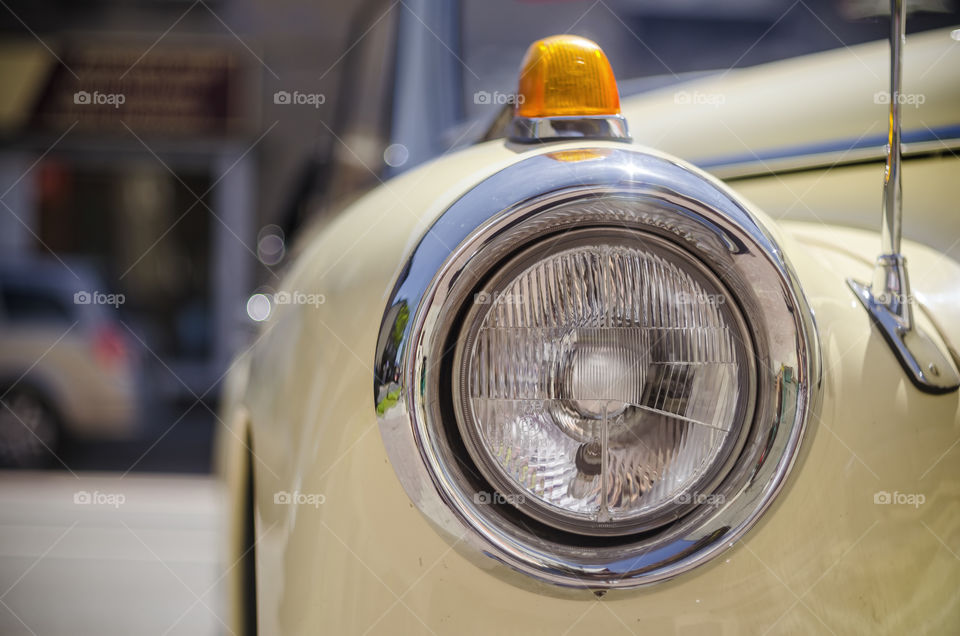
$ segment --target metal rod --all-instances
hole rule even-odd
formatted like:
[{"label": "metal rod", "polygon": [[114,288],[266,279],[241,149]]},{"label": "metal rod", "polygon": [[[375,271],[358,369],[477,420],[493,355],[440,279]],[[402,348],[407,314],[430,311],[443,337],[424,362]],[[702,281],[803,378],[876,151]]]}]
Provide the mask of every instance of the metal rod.
[{"label": "metal rod", "polygon": [[935,329],[929,333],[914,322],[913,302],[905,258],[901,253],[902,194],[901,185],[901,60],[905,34],[905,13],[904,0],[891,0],[890,50],[891,54],[889,107],[889,130],[882,207],[881,252],[876,262],[870,286],[851,279],[847,281],[892,349],[913,382],[920,390],[935,394],[956,391],[960,386],[960,371],[949,347]]},{"label": "metal rod", "polygon": [[905,0],[891,0],[890,62],[889,127],[882,210],[881,255],[895,255],[900,253],[901,241],[902,204],[901,163],[901,69],[902,48],[905,36]]}]

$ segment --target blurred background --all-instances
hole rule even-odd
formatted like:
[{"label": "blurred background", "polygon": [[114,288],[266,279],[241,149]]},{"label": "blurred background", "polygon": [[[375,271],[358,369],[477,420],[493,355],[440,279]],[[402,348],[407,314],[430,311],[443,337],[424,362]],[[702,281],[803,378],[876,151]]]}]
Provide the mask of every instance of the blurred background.
[{"label": "blurred background", "polygon": [[[886,38],[888,3],[882,0],[604,0],[586,1],[514,0],[306,2],[293,0],[104,0],[81,2],[0,0],[0,466],[0,589],[0,633],[215,633],[223,631],[217,603],[220,492],[211,474],[218,396],[231,361],[256,335],[256,325],[270,314],[270,297],[299,244],[358,195],[406,169],[479,140],[503,110],[526,46],[540,37],[568,31],[597,40],[608,54],[625,96],[705,74]],[[957,8],[950,0],[912,1],[908,33],[960,24]]]}]

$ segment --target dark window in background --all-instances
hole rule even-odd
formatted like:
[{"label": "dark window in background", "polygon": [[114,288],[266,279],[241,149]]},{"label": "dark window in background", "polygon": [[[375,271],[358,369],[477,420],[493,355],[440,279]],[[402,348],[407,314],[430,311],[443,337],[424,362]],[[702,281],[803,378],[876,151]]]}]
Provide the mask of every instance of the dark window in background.
[{"label": "dark window in background", "polygon": [[104,280],[112,281],[112,288],[94,291],[125,294],[124,312],[148,335],[148,342],[158,355],[198,360],[210,355],[211,331],[210,299],[211,291],[210,251],[212,218],[209,196],[196,203],[196,196],[210,188],[210,176],[203,172],[181,172],[175,177],[155,162],[137,161],[92,162],[47,160],[39,167],[39,235],[44,244],[60,256],[78,257],[94,265]]},{"label": "dark window in background", "polygon": [[320,125],[318,131],[325,140],[307,160],[299,172],[282,207],[280,225],[288,237],[293,235],[304,221],[327,218],[340,211],[350,202],[379,184],[387,167],[384,154],[389,144],[393,111],[397,23],[399,15],[404,9],[400,4],[389,0],[372,0],[358,4],[352,15],[345,42],[349,48],[331,66],[316,69],[325,76],[336,69],[338,76],[338,89],[332,97],[333,115],[328,126]]}]

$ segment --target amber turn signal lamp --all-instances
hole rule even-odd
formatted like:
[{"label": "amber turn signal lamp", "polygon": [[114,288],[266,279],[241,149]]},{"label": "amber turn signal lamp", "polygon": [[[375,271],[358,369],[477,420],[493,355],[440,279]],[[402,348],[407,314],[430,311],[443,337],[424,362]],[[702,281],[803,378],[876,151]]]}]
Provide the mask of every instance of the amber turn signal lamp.
[{"label": "amber turn signal lamp", "polygon": [[607,57],[595,42],[575,35],[557,35],[537,41],[530,46],[523,60],[519,80],[516,116],[524,118],[564,117],[617,115],[621,112],[616,80]]}]

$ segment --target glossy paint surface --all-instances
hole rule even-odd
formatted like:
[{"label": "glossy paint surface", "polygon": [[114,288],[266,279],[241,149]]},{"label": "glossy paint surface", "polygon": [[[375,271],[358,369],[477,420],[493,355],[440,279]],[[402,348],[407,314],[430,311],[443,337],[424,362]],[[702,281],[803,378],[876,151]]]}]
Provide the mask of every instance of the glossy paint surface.
[{"label": "glossy paint surface", "polygon": [[[770,215],[764,217],[792,263],[815,314],[821,339],[824,375],[823,398],[786,487],[756,528],[719,558],[673,580],[635,591],[613,591],[600,598],[589,592],[510,585],[487,571],[499,565],[481,555],[470,560],[431,526],[403,491],[380,437],[371,396],[374,352],[383,311],[400,267],[433,220],[468,188],[534,150],[491,142],[435,161],[378,188],[308,241],[282,285],[286,291],[324,295],[323,304],[278,305],[253,350],[237,366],[249,379],[232,400],[236,429],[250,428],[254,458],[260,633],[413,634],[422,633],[637,634],[958,633],[960,619],[960,394],[928,395],[916,390],[844,281],[848,276],[868,281],[880,235],[834,225],[855,218],[879,220],[881,164],[849,181],[828,170],[745,181],[743,191]],[[952,212],[960,195],[960,179],[955,158],[928,159],[926,187],[912,186],[911,170],[921,173],[921,164],[904,163],[905,235],[911,237],[911,225],[935,218],[946,245],[960,237],[960,223]],[[904,241],[914,290],[955,348],[960,342],[960,265],[932,249]],[[237,475],[244,447],[224,443],[229,475]],[[789,217],[798,205],[812,223],[778,222],[769,218]],[[911,59],[908,44],[905,76],[909,90]],[[282,493],[291,493],[299,504],[283,503]],[[549,150],[580,147],[576,143],[551,145]],[[645,123],[630,116],[634,132]],[[721,144],[732,153],[736,142]]]},{"label": "glossy paint surface", "polygon": [[[787,487],[758,526],[721,558],[673,581],[637,591],[609,593],[600,600],[589,592],[561,593],[555,588],[521,589],[490,575],[447,543],[413,507],[397,480],[380,438],[370,395],[374,347],[384,305],[399,265],[432,218],[469,185],[516,158],[513,151],[495,141],[427,166],[386,185],[338,220],[302,253],[284,288],[326,295],[323,305],[280,305],[252,354],[246,395],[255,459],[261,633],[298,633],[325,628],[337,633],[495,632],[507,625],[532,633],[593,633],[599,630],[665,633],[791,633],[817,631],[896,633],[920,625],[945,633],[960,623],[960,563],[955,556],[960,538],[959,480],[954,445],[960,433],[958,395],[925,396],[914,389],[844,283],[843,276],[867,277],[875,237],[815,227],[784,225],[781,239],[813,306],[821,333],[825,375],[824,400]],[[927,249],[908,243],[904,248],[915,272],[916,290],[928,299],[955,343],[960,340],[956,311],[960,266]],[[274,496],[284,492],[323,496],[323,504],[282,505]],[[883,492],[924,496],[923,504],[877,504]],[[824,242],[861,255],[862,261],[825,246]]]}]

